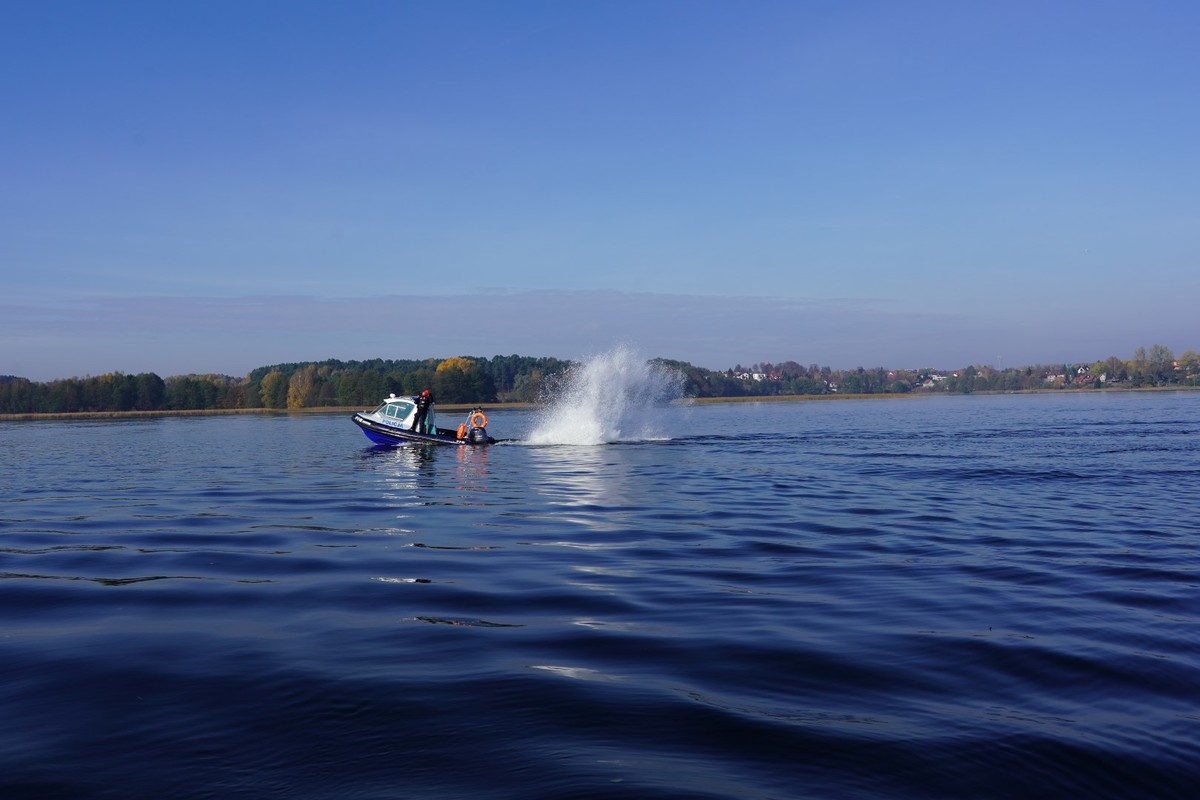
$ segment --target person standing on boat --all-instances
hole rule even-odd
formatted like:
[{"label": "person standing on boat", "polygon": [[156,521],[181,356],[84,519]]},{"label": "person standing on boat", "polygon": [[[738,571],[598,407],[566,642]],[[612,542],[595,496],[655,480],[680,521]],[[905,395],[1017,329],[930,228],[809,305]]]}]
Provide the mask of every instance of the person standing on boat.
[{"label": "person standing on boat", "polygon": [[417,410],[411,430],[415,432],[425,432],[424,429],[428,412],[433,403],[433,398],[430,390],[426,389],[414,398]]}]

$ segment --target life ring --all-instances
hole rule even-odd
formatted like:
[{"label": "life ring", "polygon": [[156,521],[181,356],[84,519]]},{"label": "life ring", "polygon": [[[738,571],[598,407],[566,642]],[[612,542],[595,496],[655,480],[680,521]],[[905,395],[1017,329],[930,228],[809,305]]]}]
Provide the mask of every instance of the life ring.
[{"label": "life ring", "polygon": [[487,424],[487,417],[480,411],[476,411],[471,415],[470,422],[472,427],[482,428],[486,428]]}]

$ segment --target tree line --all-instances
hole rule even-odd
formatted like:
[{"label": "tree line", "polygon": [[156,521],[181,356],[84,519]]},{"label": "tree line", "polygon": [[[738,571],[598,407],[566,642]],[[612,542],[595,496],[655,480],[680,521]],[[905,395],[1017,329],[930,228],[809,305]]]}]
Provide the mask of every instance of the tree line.
[{"label": "tree line", "polygon": [[38,382],[15,376],[0,376],[0,414],[141,411],[265,409],[293,410],[318,407],[374,407],[389,393],[413,395],[428,387],[440,403],[537,402],[542,396],[546,385],[567,370],[571,362],[551,357],[495,356],[490,359],[469,357],[417,360],[376,359],[363,361],[334,360],[280,364],[256,368],[242,378],[214,374],[173,376],[164,379],[153,373],[130,375],[120,373]]},{"label": "tree line", "polygon": [[1004,392],[1057,389],[1141,388],[1180,386],[1200,386],[1200,354],[1190,348],[1177,358],[1169,347],[1156,344],[1149,348],[1138,347],[1130,360],[1114,356],[1094,362],[1007,367],[972,365],[956,370],[915,369],[889,370],[882,367],[836,370],[814,364],[806,366],[790,361],[777,364],[765,362],[746,367],[739,365],[722,372],[710,372],[682,362],[663,362],[684,372],[689,396],[705,397],[858,394],[898,394],[914,392],[961,393],[984,392]]},{"label": "tree line", "polygon": [[[245,409],[294,410],[321,407],[372,407],[388,394],[413,395],[428,387],[441,403],[540,402],[575,364],[555,357],[495,356],[490,359],[462,356],[443,359],[297,362],[260,367],[241,378],[223,375],[180,375],[164,379],[153,373],[130,375],[119,373],[42,382],[0,375],[0,414]],[[957,393],[1125,387],[1200,386],[1200,355],[1189,349],[1177,358],[1169,347],[1138,348],[1130,360],[1113,357],[1094,362],[1001,368],[975,364],[958,370],[888,370],[881,367],[834,370],[826,366],[765,362],[716,371],[669,359],[652,359],[655,363],[678,371],[683,377],[685,395],[693,397],[763,397],[789,395],[901,394],[915,392]]]}]

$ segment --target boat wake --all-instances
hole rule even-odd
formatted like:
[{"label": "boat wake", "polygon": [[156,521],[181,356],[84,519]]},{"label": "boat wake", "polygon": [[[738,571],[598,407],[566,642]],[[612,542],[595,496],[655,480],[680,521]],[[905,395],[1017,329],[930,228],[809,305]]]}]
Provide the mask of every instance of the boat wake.
[{"label": "boat wake", "polygon": [[665,404],[683,395],[683,377],[677,370],[648,362],[628,347],[618,347],[610,351],[590,358],[568,372],[550,393],[526,440],[527,444],[554,444],[593,445],[621,441],[639,441],[668,438],[665,434]]}]

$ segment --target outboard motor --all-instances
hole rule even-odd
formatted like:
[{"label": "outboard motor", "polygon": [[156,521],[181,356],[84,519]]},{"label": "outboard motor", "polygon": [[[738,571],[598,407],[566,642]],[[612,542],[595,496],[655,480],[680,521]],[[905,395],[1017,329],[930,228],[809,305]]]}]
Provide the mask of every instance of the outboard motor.
[{"label": "outboard motor", "polygon": [[471,427],[466,438],[473,444],[484,444],[488,443],[488,435],[485,428],[477,427]]}]

